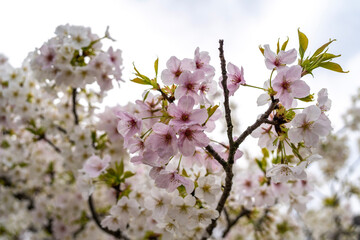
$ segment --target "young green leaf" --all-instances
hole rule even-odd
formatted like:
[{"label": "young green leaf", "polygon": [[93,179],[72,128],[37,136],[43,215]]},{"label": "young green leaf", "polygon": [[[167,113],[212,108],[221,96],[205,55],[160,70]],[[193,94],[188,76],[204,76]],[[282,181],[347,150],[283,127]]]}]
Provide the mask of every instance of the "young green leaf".
[{"label": "young green leaf", "polygon": [[323,68],[338,72],[343,73],[347,73],[350,71],[343,71],[342,67],[338,64],[333,62],[323,62],[319,64],[319,67],[323,67]]},{"label": "young green leaf", "polygon": [[335,39],[333,39],[326,43],[316,50],[312,57],[316,56],[323,52],[327,46],[328,46],[333,42],[337,40]]},{"label": "young green leaf", "polygon": [[308,45],[308,39],[304,33],[302,33],[298,28],[299,44],[299,53],[301,57],[302,60],[304,55],[304,54],[307,49]]},{"label": "young green leaf", "polygon": [[159,59],[157,58],[155,61],[154,65],[156,76],[157,79],[158,71],[158,63]]},{"label": "young green leaf", "polygon": [[281,50],[284,51],[285,51],[287,45],[289,40],[288,36],[287,39],[282,45]]}]

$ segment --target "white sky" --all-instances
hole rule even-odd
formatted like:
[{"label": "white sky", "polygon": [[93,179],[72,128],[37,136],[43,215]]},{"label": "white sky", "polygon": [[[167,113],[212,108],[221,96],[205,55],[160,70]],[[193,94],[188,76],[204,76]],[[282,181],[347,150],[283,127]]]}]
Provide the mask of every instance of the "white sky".
[{"label": "white sky", "polygon": [[[247,84],[259,86],[269,77],[270,71],[266,69],[263,57],[258,49],[258,44],[269,44],[274,50],[278,38],[284,41],[288,35],[290,39],[288,48],[298,47],[297,30],[298,26],[309,37],[309,50],[312,52],[331,37],[339,40],[332,44],[330,52],[344,55],[337,60],[345,70],[351,70],[347,75],[323,70],[314,70],[315,79],[305,78],[314,93],[326,86],[329,90],[329,94],[333,101],[333,106],[330,114],[335,130],[343,126],[341,116],[345,111],[350,102],[350,96],[356,93],[356,89],[360,86],[359,78],[360,74],[360,51],[358,47],[360,23],[360,0],[303,0],[299,1],[281,0],[217,0],[147,0],[65,0],[59,1],[51,0],[12,0],[2,2],[0,10],[0,28],[2,32],[0,40],[0,51],[7,55],[14,66],[19,66],[25,56],[52,36],[56,26],[67,23],[88,26],[97,34],[102,35],[109,24],[110,34],[118,41],[110,44],[123,51],[124,67],[123,75],[126,83],[121,84],[121,89],[112,93],[105,103],[111,105],[124,104],[130,99],[137,99],[144,88],[128,81],[132,76],[132,62],[146,74],[153,75],[153,63],[156,57],[160,58],[160,71],[164,69],[166,61],[174,55],[181,59],[186,57],[191,58],[196,47],[209,52],[213,63],[217,70],[216,79],[220,76],[218,54],[218,39],[225,39],[225,56],[227,61],[244,67]],[[264,109],[256,107],[256,98],[262,91],[242,87],[233,99],[238,105],[238,115],[244,127],[252,123]]]}]

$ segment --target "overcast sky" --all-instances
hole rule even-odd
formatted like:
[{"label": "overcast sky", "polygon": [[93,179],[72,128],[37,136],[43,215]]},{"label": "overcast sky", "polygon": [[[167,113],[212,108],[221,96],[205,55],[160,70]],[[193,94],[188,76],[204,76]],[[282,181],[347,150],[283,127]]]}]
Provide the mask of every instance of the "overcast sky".
[{"label": "overcast sky", "polygon": [[[111,43],[114,47],[122,49],[124,61],[124,78],[127,82],[122,84],[121,89],[105,102],[112,105],[123,104],[129,99],[138,98],[135,89],[145,89],[127,81],[133,76],[132,63],[149,75],[153,74],[153,63],[156,57],[160,57],[160,69],[164,68],[167,60],[174,55],[180,58],[191,58],[196,47],[209,52],[213,63],[217,70],[215,78],[219,78],[218,39],[225,39],[225,59],[245,69],[245,78],[248,84],[261,86],[271,73],[265,67],[263,57],[258,49],[258,44],[269,44],[273,50],[279,37],[281,41],[291,38],[287,48],[298,48],[297,29],[299,28],[309,37],[309,50],[312,52],[331,37],[337,39],[330,48],[330,52],[344,55],[337,60],[345,70],[351,70],[347,75],[323,70],[314,71],[315,78],[306,78],[314,93],[326,86],[333,101],[333,107],[330,113],[335,129],[342,128],[341,115],[350,101],[350,97],[360,85],[360,52],[359,48],[360,10],[360,1],[312,0],[291,1],[287,0],[197,0],[101,0],[65,0],[59,1],[41,0],[12,0],[2,2],[0,14],[0,51],[7,55],[14,66],[19,66],[25,55],[53,36],[56,25],[67,24],[90,26],[96,34],[102,35],[109,24],[110,32],[117,42]],[[256,99],[261,91],[241,88],[233,100],[238,104],[239,115],[244,125],[249,125],[264,108],[257,108]]]}]

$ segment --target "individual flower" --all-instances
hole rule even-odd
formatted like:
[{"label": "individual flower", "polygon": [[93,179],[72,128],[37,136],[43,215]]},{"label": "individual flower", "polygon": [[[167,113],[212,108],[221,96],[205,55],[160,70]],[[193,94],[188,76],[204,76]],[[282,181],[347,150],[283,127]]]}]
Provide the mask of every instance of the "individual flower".
[{"label": "individual flower", "polygon": [[173,125],[177,127],[180,127],[185,125],[202,124],[206,121],[208,115],[206,109],[197,109],[193,110],[193,108],[195,104],[195,100],[190,96],[184,96],[179,99],[178,106],[177,106],[173,103],[169,105],[168,110],[169,115],[173,117],[170,121],[170,125]]},{"label": "individual flower", "polygon": [[315,146],[318,142],[320,136],[324,136],[328,135],[331,129],[331,126],[323,121],[319,120],[321,112],[320,108],[314,105],[313,105],[304,109],[302,113],[297,114],[291,123],[293,127],[288,132],[289,139],[294,143],[298,143],[303,140],[304,140],[306,146]]},{"label": "individual flower", "polygon": [[281,50],[277,55],[273,52],[270,49],[269,45],[267,43],[264,47],[265,64],[268,69],[271,70],[275,68],[278,70],[282,68],[287,64],[291,64],[292,63],[296,60],[297,56],[297,51],[294,49],[288,50],[290,51],[285,51]]},{"label": "individual flower", "polygon": [[94,155],[89,158],[89,160],[88,158],[84,164],[83,170],[86,174],[92,178],[98,177],[102,172],[104,172],[107,167],[108,167],[111,160],[111,157],[108,155],[105,156],[103,160],[101,159],[97,156]]},{"label": "individual flower", "polygon": [[178,80],[180,76],[185,70],[192,70],[190,69],[189,69],[189,65],[190,59],[185,59],[181,61],[177,58],[173,56],[166,62],[167,69],[163,70],[161,76],[162,82],[166,85],[170,85],[175,84],[173,83],[179,84]]},{"label": "individual flower", "polygon": [[195,100],[196,104],[200,99],[199,95],[197,93],[199,89],[200,83],[202,81],[206,78],[203,71],[196,71],[194,72],[186,71],[181,74],[181,75],[178,80],[179,84],[175,91],[175,95],[176,99],[180,99],[183,96],[190,96]]},{"label": "individual flower", "polygon": [[196,69],[204,71],[206,75],[211,76],[213,76],[215,73],[215,69],[210,64],[209,66],[210,58],[208,52],[204,51],[200,52],[199,47],[197,47],[195,51],[194,61],[195,63]]},{"label": "individual flower", "polygon": [[255,206],[259,207],[266,206],[271,206],[275,204],[275,198],[274,194],[271,189],[271,188],[266,186],[262,186],[257,192],[254,197],[255,199],[255,203],[254,201]]},{"label": "individual flower", "polygon": [[144,203],[144,207],[149,210],[152,211],[152,215],[155,219],[159,219],[166,215],[168,210],[169,205],[170,207],[171,198],[168,193],[163,190],[156,189],[152,189],[151,192],[151,196],[147,196],[145,199]]},{"label": "individual flower", "polygon": [[277,76],[273,79],[273,88],[277,93],[275,97],[279,98],[280,102],[284,105],[285,108],[289,108],[292,106],[294,98],[302,98],[308,96],[310,92],[309,86],[302,80],[300,80],[301,76],[302,70],[301,66],[297,65],[289,68],[285,68],[278,72]]},{"label": "individual flower", "polygon": [[246,83],[244,77],[244,71],[242,66],[241,69],[233,64],[229,62],[227,66],[228,73],[227,86],[230,96],[233,96],[235,92],[239,87],[241,85],[247,84]]},{"label": "individual flower", "polygon": [[262,148],[266,148],[270,151],[274,150],[276,147],[276,143],[274,146],[274,142],[277,138],[277,135],[273,128],[273,126],[269,124],[263,124],[251,133],[251,136],[255,138],[259,138],[258,143],[259,147]]},{"label": "individual flower", "polygon": [[174,155],[176,154],[178,148],[177,147],[177,140],[175,131],[171,126],[161,123],[156,123],[152,128],[153,132],[149,137],[147,141],[155,152],[159,155],[160,158],[169,158]]},{"label": "individual flower", "polygon": [[136,134],[141,132],[142,121],[138,119],[133,115],[124,111],[118,111],[116,114],[116,116],[121,120],[119,120],[117,128],[119,133],[126,139],[128,139]]},{"label": "individual flower", "polygon": [[180,175],[175,171],[170,172],[168,171],[163,170],[159,172],[159,173],[155,178],[155,183],[157,187],[166,189],[168,192],[172,192],[178,187],[182,185],[185,187],[187,193],[190,194],[194,189],[194,184],[191,180]]},{"label": "individual flower", "polygon": [[189,194],[184,198],[177,196],[173,198],[171,203],[171,207],[168,212],[168,216],[174,219],[179,223],[183,225],[187,223],[194,212],[194,206],[196,202],[196,198]]},{"label": "individual flower", "polygon": [[195,195],[199,198],[205,200],[206,203],[211,204],[216,201],[216,196],[221,192],[221,188],[220,185],[215,183],[216,178],[212,175],[211,175],[204,177],[200,177],[197,182],[198,184],[198,186],[195,191]]},{"label": "individual flower", "polygon": [[190,156],[194,154],[196,147],[205,147],[209,144],[210,140],[206,135],[204,132],[204,127],[203,127],[199,125],[193,125],[189,126],[180,128],[179,133],[178,131],[179,136],[178,143],[179,151],[185,156]]},{"label": "individual flower", "polygon": [[291,181],[298,180],[306,180],[307,176],[306,171],[305,173],[304,169],[306,166],[307,162],[305,161],[301,163],[300,164],[300,165],[293,167],[286,164],[276,164],[271,168],[266,171],[266,177],[270,177],[271,179],[274,183]]}]

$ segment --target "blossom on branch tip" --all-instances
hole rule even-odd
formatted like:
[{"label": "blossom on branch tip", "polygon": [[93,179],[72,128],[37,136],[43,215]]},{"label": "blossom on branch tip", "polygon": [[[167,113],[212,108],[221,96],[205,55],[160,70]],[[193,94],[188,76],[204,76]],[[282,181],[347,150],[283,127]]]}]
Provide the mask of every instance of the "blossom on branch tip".
[{"label": "blossom on branch tip", "polygon": [[310,92],[309,86],[302,80],[300,80],[301,76],[302,70],[301,66],[297,65],[288,68],[284,68],[278,72],[277,76],[273,79],[273,89],[278,93],[274,96],[279,98],[280,102],[284,105],[285,108],[289,108],[292,106],[294,98],[302,98],[308,96]]},{"label": "blossom on branch tip", "polygon": [[268,69],[271,70],[275,69],[279,70],[282,68],[286,66],[286,64],[290,64],[292,63],[296,60],[297,56],[297,52],[294,48],[288,51],[283,51],[281,50],[277,55],[273,52],[270,49],[269,45],[267,43],[264,47],[265,64]]}]

